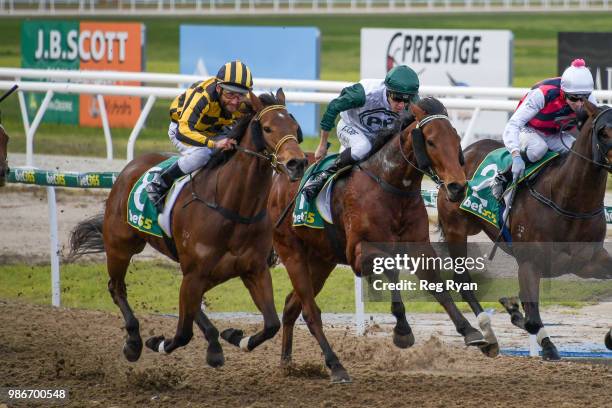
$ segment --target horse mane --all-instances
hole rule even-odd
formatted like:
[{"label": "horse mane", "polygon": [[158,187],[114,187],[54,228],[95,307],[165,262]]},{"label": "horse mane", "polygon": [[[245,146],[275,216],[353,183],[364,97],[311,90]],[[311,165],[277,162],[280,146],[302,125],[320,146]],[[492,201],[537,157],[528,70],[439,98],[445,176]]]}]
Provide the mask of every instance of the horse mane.
[{"label": "horse mane", "polygon": [[[232,128],[226,137],[236,140],[236,144],[239,145],[247,131],[249,125],[256,113],[250,104],[246,104],[246,108],[242,111],[243,115]],[[237,150],[230,150],[232,151],[221,152],[214,154],[208,164],[203,168],[212,170],[225,164],[233,157]],[[272,93],[263,93],[259,98],[264,107],[277,104],[281,104]]]},{"label": "horse mane", "polygon": [[[380,130],[377,135],[371,151],[364,161],[373,156],[399,133],[406,129],[411,124],[415,121],[415,117],[410,110],[404,110],[399,115],[399,120],[397,120],[392,128],[384,129]],[[447,110],[439,100],[431,96],[420,99],[416,104],[416,105],[429,115],[435,115],[440,114],[448,116]]]}]

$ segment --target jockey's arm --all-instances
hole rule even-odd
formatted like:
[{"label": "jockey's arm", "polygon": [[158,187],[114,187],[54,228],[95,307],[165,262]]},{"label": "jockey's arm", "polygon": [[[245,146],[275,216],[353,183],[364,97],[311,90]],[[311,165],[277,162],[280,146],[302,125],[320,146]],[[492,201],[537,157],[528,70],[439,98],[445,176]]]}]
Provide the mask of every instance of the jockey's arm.
[{"label": "jockey's arm", "polygon": [[358,83],[345,88],[341,91],[340,96],[332,100],[329,104],[320,122],[320,128],[324,131],[329,132],[335,125],[335,120],[340,113],[347,110],[364,106],[366,101],[365,89],[362,84]]},{"label": "jockey's arm", "polygon": [[179,132],[183,135],[205,145],[211,149],[215,147],[215,142],[204,134],[204,133],[196,129],[196,125],[206,114],[209,110],[210,107],[208,98],[204,94],[200,94],[199,97],[192,98],[188,106],[184,108],[179,121]]},{"label": "jockey's arm", "polygon": [[520,155],[519,131],[521,127],[525,126],[545,105],[544,95],[541,90],[535,89],[531,90],[523,102],[512,115],[505,128],[503,134],[503,142],[510,153],[514,156]]}]

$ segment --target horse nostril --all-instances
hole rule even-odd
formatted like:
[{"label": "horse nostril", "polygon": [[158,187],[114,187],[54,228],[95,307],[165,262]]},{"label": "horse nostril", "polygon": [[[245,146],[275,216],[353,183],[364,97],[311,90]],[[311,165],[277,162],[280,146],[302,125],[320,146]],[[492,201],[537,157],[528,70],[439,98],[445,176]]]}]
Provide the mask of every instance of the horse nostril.
[{"label": "horse nostril", "polygon": [[458,196],[464,192],[465,188],[465,184],[460,184],[456,182],[452,182],[454,183],[449,183],[447,187],[449,192],[452,196]]}]

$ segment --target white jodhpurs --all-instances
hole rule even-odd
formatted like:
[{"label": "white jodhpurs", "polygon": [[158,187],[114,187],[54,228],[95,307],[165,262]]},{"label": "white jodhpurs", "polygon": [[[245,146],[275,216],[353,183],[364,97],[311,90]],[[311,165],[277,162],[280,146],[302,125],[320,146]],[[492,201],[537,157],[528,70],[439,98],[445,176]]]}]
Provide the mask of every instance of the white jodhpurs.
[{"label": "white jodhpurs", "polygon": [[343,120],[339,120],[337,127],[337,136],[342,146],[340,150],[341,151],[351,147],[351,155],[354,160],[360,160],[367,156],[372,147],[370,140],[362,133],[357,129],[347,124]]},{"label": "white jodhpurs", "polygon": [[527,157],[531,162],[535,162],[541,159],[546,153],[549,150],[561,153],[565,152],[572,146],[576,139],[570,134],[566,132],[562,132],[552,135],[548,135],[540,132],[528,126],[520,128],[519,136],[520,148],[521,152],[525,152]]},{"label": "white jodhpurs", "polygon": [[177,149],[181,155],[181,156],[177,162],[181,171],[186,174],[190,173],[207,164],[214,150],[207,147],[192,146],[182,142],[176,138],[178,124],[171,122],[169,127],[168,134],[172,143]]}]

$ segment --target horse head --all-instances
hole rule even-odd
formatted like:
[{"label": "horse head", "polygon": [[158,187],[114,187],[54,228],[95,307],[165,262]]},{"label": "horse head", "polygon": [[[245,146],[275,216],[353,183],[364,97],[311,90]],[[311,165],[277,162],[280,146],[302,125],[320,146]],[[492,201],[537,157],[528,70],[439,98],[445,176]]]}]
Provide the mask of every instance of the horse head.
[{"label": "horse head", "polygon": [[270,94],[265,94],[259,97],[252,93],[248,94],[255,114],[251,120],[250,128],[253,144],[256,150],[269,158],[275,170],[286,173],[292,182],[298,180],[303,176],[307,163],[306,157],[299,144],[302,140],[302,133],[298,123],[285,107],[285,95],[280,87],[275,97]]},{"label": "horse head", "polygon": [[463,167],[463,155],[460,143],[460,138],[448,117],[445,107],[436,99],[432,97],[427,97],[410,106],[417,122],[416,128],[410,127],[412,139],[412,145],[419,169],[427,173],[431,173],[440,178],[450,200],[456,202],[463,198],[466,186],[466,177]]},{"label": "horse head", "polygon": [[8,145],[9,137],[0,123],[0,186],[4,186],[9,172],[9,168],[7,159]]},{"label": "horse head", "polygon": [[593,162],[607,170],[608,172],[612,172],[612,108],[605,106],[598,107],[590,102],[586,101],[583,108],[588,116],[588,118],[580,133],[579,140],[576,144],[576,149],[584,148],[584,154],[588,154],[590,149],[590,151]]}]

